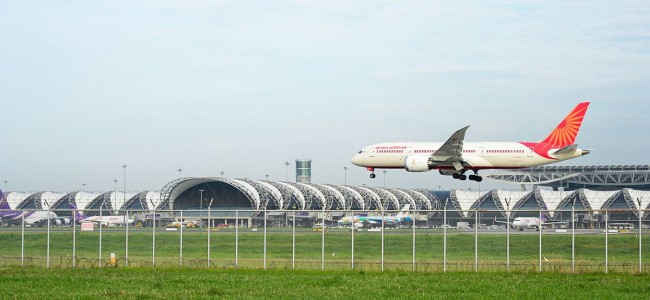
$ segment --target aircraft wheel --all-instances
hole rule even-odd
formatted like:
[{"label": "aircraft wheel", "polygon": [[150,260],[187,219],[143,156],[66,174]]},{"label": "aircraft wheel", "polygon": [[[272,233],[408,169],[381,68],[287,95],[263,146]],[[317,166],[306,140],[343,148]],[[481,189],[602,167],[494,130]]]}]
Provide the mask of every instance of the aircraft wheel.
[{"label": "aircraft wheel", "polygon": [[482,177],[477,175],[476,177],[475,175],[475,181],[480,182],[483,180]]},{"label": "aircraft wheel", "polygon": [[475,181],[477,176],[473,175],[469,175],[468,178],[470,180]]},{"label": "aircraft wheel", "polygon": [[374,179],[376,176],[376,174],[372,173],[369,175],[371,176],[369,177]]},{"label": "aircraft wheel", "polygon": [[466,180],[467,178],[467,176],[465,175],[460,175],[459,174],[458,179],[462,180]]},{"label": "aircraft wheel", "polygon": [[453,173],[452,176],[454,179],[459,179],[460,174],[456,173]]}]

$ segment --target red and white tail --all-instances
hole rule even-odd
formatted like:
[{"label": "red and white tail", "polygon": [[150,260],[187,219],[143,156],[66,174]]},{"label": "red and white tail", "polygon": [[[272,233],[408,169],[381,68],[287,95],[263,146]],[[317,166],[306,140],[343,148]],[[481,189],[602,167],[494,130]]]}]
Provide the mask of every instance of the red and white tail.
[{"label": "red and white tail", "polygon": [[562,148],[573,144],[576,138],[590,102],[582,102],[577,105],[553,131],[548,137],[541,141],[541,143],[552,145],[557,148]]}]

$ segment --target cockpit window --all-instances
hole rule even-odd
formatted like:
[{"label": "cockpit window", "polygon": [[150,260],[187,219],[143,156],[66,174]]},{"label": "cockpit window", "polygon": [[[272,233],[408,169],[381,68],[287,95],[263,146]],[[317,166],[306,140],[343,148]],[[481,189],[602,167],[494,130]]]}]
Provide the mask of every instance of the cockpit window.
[{"label": "cockpit window", "polygon": [[362,150],[361,150],[357,153],[360,154],[364,151]]}]

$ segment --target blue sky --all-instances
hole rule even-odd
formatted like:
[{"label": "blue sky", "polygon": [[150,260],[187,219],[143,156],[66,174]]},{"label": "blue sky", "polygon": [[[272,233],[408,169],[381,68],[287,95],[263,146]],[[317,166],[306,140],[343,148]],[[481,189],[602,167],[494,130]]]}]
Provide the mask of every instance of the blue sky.
[{"label": "blue sky", "polygon": [[[470,124],[467,141],[535,141],[544,138],[578,101],[592,101],[577,141],[581,147],[603,149],[566,164],[647,164],[650,62],[650,5],[642,1],[136,1],[3,1],[0,19],[0,112],[4,146],[0,149],[0,180],[6,180],[9,191],[71,191],[83,186],[92,191],[112,190],[114,178],[122,181],[122,164],[127,164],[127,190],[157,190],[178,176],[179,167],[183,176],[217,176],[222,170],[226,177],[285,180],[285,162],[304,157],[313,159],[313,182],[342,184],[346,165],[348,184],[383,186],[383,173],[372,182],[364,169],[350,165],[350,156],[367,144],[390,141],[445,141],[453,131]],[[388,171],[386,186],[412,188],[478,188],[478,183],[456,181],[433,172],[412,174],[404,171]],[[483,189],[497,186],[484,180]]]}]

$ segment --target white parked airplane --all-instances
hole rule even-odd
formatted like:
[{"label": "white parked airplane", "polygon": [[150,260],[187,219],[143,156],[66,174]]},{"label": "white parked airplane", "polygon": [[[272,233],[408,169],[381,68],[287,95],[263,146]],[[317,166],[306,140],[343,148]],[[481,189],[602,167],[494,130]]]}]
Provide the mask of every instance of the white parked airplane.
[{"label": "white parked airplane", "polygon": [[[428,142],[397,142],[376,144],[365,147],[352,158],[352,163],[358,166],[366,167],[371,172],[370,177],[375,178],[375,169],[404,169],[410,172],[424,172],[436,169],[443,175],[451,175],[454,179],[482,181],[482,177],[478,175],[478,171],[484,169],[509,169],[533,167],[562,161],[588,154],[589,150],[578,149],[575,140],[590,102],[584,102],[577,105],[544,140],[537,142],[464,142],[465,133],[469,125],[457,131],[444,143]],[[467,170],[474,171],[473,175],[465,176]]]},{"label": "white parked airplane", "polygon": [[528,228],[532,229],[533,228],[539,231],[544,224],[551,224],[564,223],[564,224],[569,223],[565,221],[553,222],[548,222],[544,220],[540,220],[540,218],[534,217],[516,217],[513,221],[509,222],[496,221],[496,222],[510,224],[511,227],[519,231],[523,231]]},{"label": "white parked airplane", "polygon": [[70,204],[71,208],[74,210],[75,220],[81,222],[91,222],[96,223],[107,226],[120,225],[133,224],[134,220],[129,218],[126,216],[115,215],[101,216],[85,216],[79,213],[75,204]]}]

